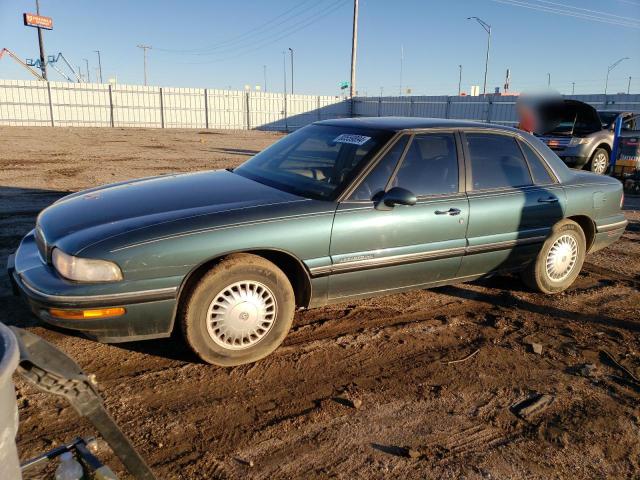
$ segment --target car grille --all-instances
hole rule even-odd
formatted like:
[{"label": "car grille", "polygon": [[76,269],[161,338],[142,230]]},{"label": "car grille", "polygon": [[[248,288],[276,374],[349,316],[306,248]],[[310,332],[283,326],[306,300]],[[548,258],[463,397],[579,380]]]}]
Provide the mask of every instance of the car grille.
[{"label": "car grille", "polygon": [[562,150],[568,147],[572,137],[539,137],[550,149],[555,150]]},{"label": "car grille", "polygon": [[35,234],[35,239],[38,251],[43,262],[47,263],[48,255],[48,248],[46,240],[43,232],[40,227],[36,227]]}]

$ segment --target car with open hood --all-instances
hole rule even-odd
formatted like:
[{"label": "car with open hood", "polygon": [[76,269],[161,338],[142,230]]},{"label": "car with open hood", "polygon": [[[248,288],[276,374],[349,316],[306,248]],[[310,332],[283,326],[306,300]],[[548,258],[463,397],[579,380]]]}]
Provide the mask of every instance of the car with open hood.
[{"label": "car with open hood", "polygon": [[614,136],[612,127],[606,122],[608,116],[603,120],[595,108],[587,103],[569,99],[551,99],[539,103],[535,109],[536,123],[535,134],[569,166],[578,169],[588,169],[595,173],[602,174],[606,173],[610,162]]},{"label": "car with open hood", "polygon": [[9,259],[8,270],[16,291],[26,297],[34,313],[45,322],[83,332],[99,341],[116,342],[167,337],[178,328],[193,351],[207,362],[227,366],[255,361],[271,353],[285,338],[297,309],[472,280],[498,272],[519,271],[527,286],[552,295],[569,287],[579,274],[585,255],[611,244],[621,236],[627,223],[622,212],[623,189],[618,179],[571,170],[538,138],[506,126],[451,120],[388,117],[328,120],[318,122],[289,134],[235,169],[163,176],[123,182],[76,193],[63,198],[41,212],[34,227]]}]

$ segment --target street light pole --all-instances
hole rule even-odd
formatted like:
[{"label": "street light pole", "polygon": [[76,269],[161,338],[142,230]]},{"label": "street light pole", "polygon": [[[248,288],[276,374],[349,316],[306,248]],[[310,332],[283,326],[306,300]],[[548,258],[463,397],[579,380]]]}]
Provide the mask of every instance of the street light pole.
[{"label": "street light pole", "polygon": [[290,52],[291,75],[291,93],[293,96],[294,90],[294,53],[293,49],[289,47],[288,49]]},{"label": "street light pole", "polygon": [[627,94],[630,94],[630,87],[632,78],[630,75],[628,78],[628,83]]},{"label": "street light pole", "polygon": [[547,73],[548,80],[547,85],[549,90],[550,89],[551,83],[551,74],[549,73]]},{"label": "street light pole", "polygon": [[475,16],[466,18],[469,20],[473,19],[477,21],[483,28],[488,34],[487,41],[487,45],[485,65],[485,69],[483,91],[483,95],[486,95],[486,89],[490,51],[491,39],[492,29],[491,25],[490,25],[478,17]]},{"label": "street light pole", "polygon": [[460,96],[461,92],[461,88],[462,70],[462,66],[460,63],[459,68],[459,74],[458,91],[458,96]]},{"label": "street light pole", "polygon": [[606,77],[604,95],[607,96],[609,75],[612,70],[619,64],[623,61],[631,58],[627,57],[623,57],[618,60],[609,66],[608,68]]},{"label": "street light pole", "polygon": [[147,50],[152,48],[151,46],[139,44],[137,47],[142,49],[143,51],[143,55],[144,75],[144,85],[147,86]]},{"label": "street light pole", "polygon": [[98,61],[99,79],[99,83],[103,83],[102,71],[101,64],[101,60],[100,51],[98,50],[93,51],[96,53],[97,53]]},{"label": "street light pole", "polygon": [[84,58],[83,60],[84,60],[86,66],[87,76],[87,83],[90,83],[90,73],[88,59]]},{"label": "street light pole", "polygon": [[264,82],[263,89],[264,87],[264,92],[267,92],[267,66],[265,65],[263,65],[263,72]]},{"label": "street light pole", "polygon": [[286,51],[283,51],[283,76],[284,86],[283,90],[284,108],[285,131],[289,132],[288,131],[288,122],[287,101],[287,83],[286,78],[287,80],[286,65]]},{"label": "street light pole", "polygon": [[572,84],[572,95],[576,94],[575,93],[575,81],[573,81]]}]

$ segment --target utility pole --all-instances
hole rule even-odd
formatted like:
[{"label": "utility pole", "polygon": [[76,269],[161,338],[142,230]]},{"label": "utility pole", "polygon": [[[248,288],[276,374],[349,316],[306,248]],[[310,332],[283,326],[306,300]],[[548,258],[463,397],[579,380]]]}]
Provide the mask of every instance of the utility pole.
[{"label": "utility pole", "polygon": [[549,73],[547,73],[548,80],[547,85],[548,89],[550,89],[551,83],[551,74]]},{"label": "utility pole", "polygon": [[505,94],[506,94],[509,92],[510,88],[510,81],[511,79],[510,70],[511,69],[507,68],[505,76],[505,81],[503,89]]},{"label": "utility pole", "polygon": [[283,51],[283,76],[284,86],[283,90],[284,102],[284,113],[285,125],[285,129],[288,133],[288,124],[287,101],[287,83],[286,78],[287,80],[286,63],[286,51]]},{"label": "utility pole", "polygon": [[477,21],[488,34],[487,41],[487,45],[485,65],[485,69],[483,89],[483,95],[486,95],[486,89],[490,51],[491,39],[492,29],[491,25],[490,25],[478,17],[474,16],[466,18],[469,20],[473,19]]},{"label": "utility pole", "polygon": [[289,47],[288,49],[290,53],[291,73],[291,93],[293,96],[294,90],[294,53],[293,49]]},{"label": "utility pole", "polygon": [[628,78],[628,83],[627,94],[630,94],[630,87],[632,78],[630,75]]},{"label": "utility pole", "polygon": [[627,57],[623,57],[618,60],[609,66],[608,68],[606,77],[604,94],[605,96],[607,95],[608,85],[608,81],[610,72],[619,64],[623,61],[631,58]]},{"label": "utility pole", "polygon": [[[37,27],[38,40],[39,44],[40,62],[40,66],[42,73],[43,80],[47,80],[46,60],[43,41],[43,35],[41,27]],[[39,0],[36,0],[36,11],[37,15],[41,15],[40,14]]]},{"label": "utility pole", "polygon": [[263,83],[264,92],[267,92],[267,66],[265,65],[263,65],[263,69],[264,85]]},{"label": "utility pole", "polygon": [[87,76],[87,83],[90,83],[90,73],[88,59],[84,58],[83,60],[84,60],[86,68]]},{"label": "utility pole", "polygon": [[96,53],[97,53],[98,61],[98,67],[99,77],[98,81],[99,83],[103,83],[102,71],[101,64],[101,58],[100,51],[98,50],[93,51]]},{"label": "utility pole", "polygon": [[572,84],[572,95],[576,94],[575,93],[575,81],[571,82]]},{"label": "utility pole", "polygon": [[143,56],[144,76],[144,85],[147,86],[147,50],[152,48],[153,47],[146,45],[140,44],[136,46],[144,51],[143,52]]},{"label": "utility pole", "polygon": [[354,0],[353,26],[352,33],[352,47],[350,81],[350,97],[353,98],[356,93],[356,70],[357,50],[358,16],[359,4],[358,0]]},{"label": "utility pole", "polygon": [[401,44],[401,48],[400,65],[400,80],[399,95],[402,96],[402,87],[403,75],[403,71],[404,53],[403,44]]},{"label": "utility pole", "polygon": [[463,68],[461,64],[459,66],[459,74],[458,91],[458,96],[460,96],[461,92],[461,86],[462,72],[462,68]]}]

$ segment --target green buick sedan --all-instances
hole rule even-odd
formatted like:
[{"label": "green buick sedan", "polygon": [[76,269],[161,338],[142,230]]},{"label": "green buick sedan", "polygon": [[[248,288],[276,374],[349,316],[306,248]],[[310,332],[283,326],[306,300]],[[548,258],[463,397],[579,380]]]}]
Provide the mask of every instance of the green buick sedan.
[{"label": "green buick sedan", "polygon": [[117,342],[168,337],[178,328],[193,351],[206,362],[227,367],[255,361],[273,352],[288,334],[296,309],[472,280],[497,272],[518,271],[527,286],[550,295],[568,289],[579,273],[586,255],[619,240],[627,223],[621,209],[623,201],[622,184],[611,177],[571,170],[545,145],[531,135],[503,126],[451,120],[387,117],[320,121],[290,134],[235,169],[145,178],[82,191],[63,198],[41,212],[34,230],[25,237],[7,265],[16,293],[23,293],[35,314],[46,323],[83,332],[102,342]]}]

